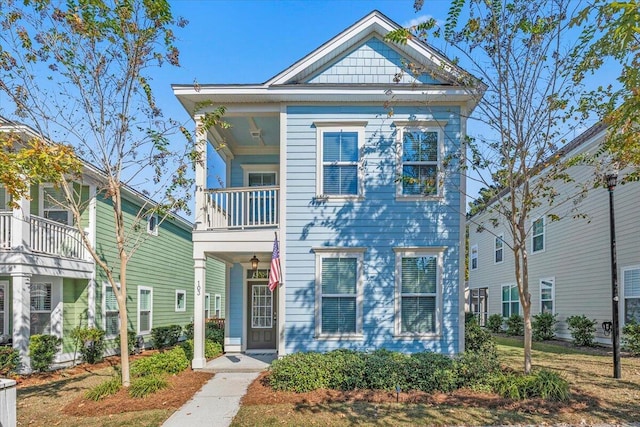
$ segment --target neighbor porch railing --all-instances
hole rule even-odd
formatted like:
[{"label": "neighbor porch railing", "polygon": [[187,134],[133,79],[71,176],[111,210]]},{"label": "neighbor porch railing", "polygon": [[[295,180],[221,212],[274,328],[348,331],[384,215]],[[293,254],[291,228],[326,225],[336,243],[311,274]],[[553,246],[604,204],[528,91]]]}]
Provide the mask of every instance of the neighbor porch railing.
[{"label": "neighbor porch railing", "polygon": [[0,249],[11,249],[11,233],[12,215],[12,211],[0,211]]},{"label": "neighbor porch railing", "polygon": [[247,187],[207,190],[205,206],[206,214],[206,228],[213,230],[277,227],[279,219],[279,186],[265,186],[263,187]]},{"label": "neighbor porch railing", "polygon": [[30,244],[30,249],[35,252],[82,260],[86,259],[85,249],[80,232],[77,228],[59,223],[58,222],[32,215],[30,218],[31,231]]}]

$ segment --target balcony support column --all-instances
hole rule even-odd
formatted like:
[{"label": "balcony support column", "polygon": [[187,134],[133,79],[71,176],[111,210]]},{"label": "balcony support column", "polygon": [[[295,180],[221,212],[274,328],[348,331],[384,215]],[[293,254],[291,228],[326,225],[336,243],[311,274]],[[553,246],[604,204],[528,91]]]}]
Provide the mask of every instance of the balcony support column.
[{"label": "balcony support column", "polygon": [[31,274],[21,273],[12,273],[12,285],[13,323],[12,339],[14,349],[19,351],[21,363],[21,373],[30,373],[30,361],[28,348],[30,336],[30,294]]},{"label": "balcony support column", "polygon": [[196,143],[197,159],[195,162],[195,181],[196,185],[195,204],[195,230],[205,230],[207,227],[206,199],[207,195],[205,191],[207,187],[207,131],[203,126],[203,115],[197,115],[194,117],[196,125]]},{"label": "balcony support column", "polygon": [[30,201],[23,197],[18,201],[18,205],[13,209],[11,237],[11,249],[15,251],[21,251],[21,252],[29,250],[30,246],[31,229],[30,220]]},{"label": "balcony support column", "polygon": [[206,258],[203,253],[202,256],[194,259],[195,278],[194,291],[194,348],[192,364],[192,369],[200,369],[204,368],[206,364],[205,351],[205,303],[206,281]]}]

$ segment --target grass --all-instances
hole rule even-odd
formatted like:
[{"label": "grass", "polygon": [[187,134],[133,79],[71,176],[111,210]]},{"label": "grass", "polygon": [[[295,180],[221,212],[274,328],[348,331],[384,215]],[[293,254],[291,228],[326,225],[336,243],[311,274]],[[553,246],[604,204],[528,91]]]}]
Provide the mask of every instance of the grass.
[{"label": "grass", "polygon": [[[483,400],[491,397],[479,394],[462,406],[393,403],[381,404],[363,402],[351,403],[325,403],[317,405],[295,404],[243,405],[233,421],[232,426],[288,426],[311,425],[341,426],[360,425],[364,426],[459,425],[554,424],[620,424],[637,422],[639,418],[638,402],[640,398],[640,358],[622,358],[622,380],[612,379],[612,356],[595,354],[587,350],[544,343],[534,343],[532,355],[534,367],[547,367],[563,375],[570,383],[572,396],[567,404],[540,408],[536,401],[508,407],[484,404]],[[498,337],[498,349],[502,363],[508,367],[517,370],[522,369],[523,361],[522,341],[516,338]]]}]

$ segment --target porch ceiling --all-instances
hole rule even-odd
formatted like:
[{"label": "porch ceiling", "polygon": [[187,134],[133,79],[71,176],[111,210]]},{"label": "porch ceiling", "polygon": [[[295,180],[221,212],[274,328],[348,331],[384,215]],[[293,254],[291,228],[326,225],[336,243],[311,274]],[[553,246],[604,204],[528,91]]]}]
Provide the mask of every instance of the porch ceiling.
[{"label": "porch ceiling", "polygon": [[277,154],[279,150],[280,129],[279,118],[279,114],[257,112],[257,113],[232,114],[225,115],[224,119],[230,126],[225,129],[218,127],[210,131],[210,140],[214,142],[214,146],[219,147],[228,155],[234,156],[238,155],[263,154]]}]

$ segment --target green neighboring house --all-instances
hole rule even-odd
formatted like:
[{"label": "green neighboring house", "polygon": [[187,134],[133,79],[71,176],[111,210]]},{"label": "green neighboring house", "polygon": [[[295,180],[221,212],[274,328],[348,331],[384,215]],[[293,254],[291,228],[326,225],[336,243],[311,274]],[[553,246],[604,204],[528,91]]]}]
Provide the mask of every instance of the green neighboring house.
[{"label": "green neighboring house", "polygon": [[[11,345],[19,351],[22,358],[23,370],[29,371],[28,347],[30,336],[36,334],[53,334],[63,339],[62,349],[56,357],[55,363],[68,363],[76,357],[75,344],[69,335],[76,326],[95,326],[105,330],[109,344],[108,353],[116,352],[114,339],[119,329],[119,314],[115,297],[102,269],[97,267],[82,243],[71,213],[60,207],[56,200],[62,200],[62,192],[50,184],[31,185],[30,197],[17,201],[18,208],[11,209],[5,190],[0,187],[0,344]],[[127,293],[128,328],[143,336],[148,345],[152,328],[174,324],[185,325],[193,321],[194,283],[192,224],[178,216],[158,223],[157,216],[148,216],[141,225],[142,243],[128,264]],[[99,193],[101,174],[89,164],[84,167],[82,180],[75,187],[87,202],[82,219],[85,232],[98,252],[117,271],[117,253],[114,238],[113,212],[110,201]],[[225,264],[208,258],[207,269],[209,273],[205,288],[205,316],[224,318]],[[127,188],[123,195],[124,220],[130,225],[142,207],[147,209],[153,202],[137,191]],[[0,118],[0,132],[16,132],[27,137],[32,133],[31,128]]]}]

